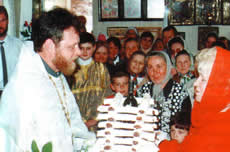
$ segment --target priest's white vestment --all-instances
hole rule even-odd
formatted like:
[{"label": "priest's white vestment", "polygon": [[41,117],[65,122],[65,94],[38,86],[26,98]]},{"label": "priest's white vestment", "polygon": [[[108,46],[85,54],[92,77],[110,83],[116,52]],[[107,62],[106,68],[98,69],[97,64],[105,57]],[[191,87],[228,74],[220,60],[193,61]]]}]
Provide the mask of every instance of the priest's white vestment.
[{"label": "priest's white vestment", "polygon": [[[52,142],[53,152],[72,152],[81,147],[82,143],[85,144],[84,142],[95,138],[95,134],[88,132],[88,130],[81,118],[80,112],[75,100],[63,74],[57,77],[50,75],[45,68],[40,56],[34,52],[32,42],[27,42],[22,48],[18,63],[13,75],[6,87],[3,93],[0,103],[0,134],[2,135],[0,138],[0,147],[7,152],[24,152],[31,151],[31,146],[32,140],[36,141],[40,150],[42,146],[48,142]],[[69,125],[66,114],[63,109],[63,105],[69,115],[70,121]]]}]

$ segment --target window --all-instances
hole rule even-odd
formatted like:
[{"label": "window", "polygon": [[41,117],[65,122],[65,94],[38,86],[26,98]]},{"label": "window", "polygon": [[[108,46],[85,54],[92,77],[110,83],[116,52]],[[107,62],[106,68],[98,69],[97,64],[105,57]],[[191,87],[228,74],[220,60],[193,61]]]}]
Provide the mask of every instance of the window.
[{"label": "window", "polygon": [[164,0],[100,0],[99,3],[99,20],[102,21],[123,21],[121,20],[128,21],[134,21],[141,20],[139,21],[158,20],[163,20],[164,14],[165,5]]}]

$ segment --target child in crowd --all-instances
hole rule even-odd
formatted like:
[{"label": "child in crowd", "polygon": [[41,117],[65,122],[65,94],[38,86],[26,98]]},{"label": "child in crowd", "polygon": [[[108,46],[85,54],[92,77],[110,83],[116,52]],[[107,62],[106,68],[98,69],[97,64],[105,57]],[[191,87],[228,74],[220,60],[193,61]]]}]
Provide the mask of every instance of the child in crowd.
[{"label": "child in crowd", "polygon": [[109,57],[107,64],[106,63],[109,72],[110,74],[111,75],[117,72],[118,71],[126,71],[125,66],[125,61],[121,59],[121,44],[120,39],[119,39],[115,37],[110,37],[107,41],[109,48],[109,55],[108,59]]},{"label": "child in crowd", "polygon": [[178,143],[182,143],[185,137],[188,135],[191,123],[191,120],[189,114],[185,112],[181,112],[179,113],[173,117],[170,123],[170,132],[171,140],[177,140]]},{"label": "child in crowd", "polygon": [[193,105],[194,99],[194,89],[193,85],[195,80],[196,80],[195,74],[193,70],[192,63],[191,59],[192,59],[191,55],[185,50],[183,50],[178,53],[177,54],[175,58],[176,68],[177,73],[173,76],[173,80],[174,80],[182,85],[188,91],[192,105]]},{"label": "child in crowd", "polygon": [[139,44],[138,39],[132,38],[130,38],[126,40],[124,45],[125,57],[127,60],[130,58],[133,53],[139,50]]},{"label": "child in crowd", "polygon": [[[127,73],[123,72],[118,72],[114,74],[111,77],[111,85],[110,85],[112,90],[116,93],[118,93],[118,92],[122,94],[123,96],[127,96],[128,95],[129,79],[129,75]],[[107,97],[110,98],[114,97],[114,95],[113,95],[111,96]]]},{"label": "child in crowd", "polygon": [[134,95],[137,96],[142,96],[138,94],[138,89],[142,87],[142,85],[143,85],[149,81],[147,77],[146,75],[145,77],[145,53],[141,51],[137,51],[133,53],[128,61],[128,70],[127,70],[130,76],[130,78],[133,82],[134,80]]},{"label": "child in crowd", "polygon": [[97,107],[102,104],[104,98],[112,93],[112,91],[110,88],[110,77],[109,73],[107,69],[103,63],[95,62],[92,57],[95,50],[96,49],[95,40],[94,36],[91,34],[86,32],[82,32],[81,34],[80,32],[80,43],[79,45],[82,52],[81,56],[77,60],[78,65],[80,66],[80,70],[78,72],[74,73],[74,78],[75,80],[73,85],[72,86],[72,91],[75,97],[79,107],[81,114],[83,120],[88,128],[92,131],[96,131],[97,123],[96,116],[97,118]]},{"label": "child in crowd", "polygon": [[106,42],[104,41],[97,41],[96,44],[96,49],[93,55],[94,60],[97,62],[99,62],[105,64],[107,63],[109,55],[109,48]]}]

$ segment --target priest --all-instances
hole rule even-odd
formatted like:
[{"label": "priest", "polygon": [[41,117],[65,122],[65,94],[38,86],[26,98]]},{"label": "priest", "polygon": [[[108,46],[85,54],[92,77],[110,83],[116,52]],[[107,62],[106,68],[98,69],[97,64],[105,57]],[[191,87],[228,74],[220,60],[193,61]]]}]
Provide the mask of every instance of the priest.
[{"label": "priest", "polygon": [[81,118],[79,109],[64,76],[70,74],[74,71],[76,66],[75,61],[81,53],[78,45],[79,43],[79,33],[78,22],[74,16],[66,10],[61,8],[56,8],[56,9],[43,13],[38,19],[33,22],[33,31],[32,35],[33,43],[27,43],[23,46],[19,61],[12,77],[4,90],[0,104],[0,134],[2,135],[0,138],[0,146],[4,151],[11,152],[32,151],[31,148],[32,141],[36,142],[40,151],[46,143],[51,142],[54,152],[72,152],[81,149],[95,139],[95,134],[88,131],[88,130]]}]

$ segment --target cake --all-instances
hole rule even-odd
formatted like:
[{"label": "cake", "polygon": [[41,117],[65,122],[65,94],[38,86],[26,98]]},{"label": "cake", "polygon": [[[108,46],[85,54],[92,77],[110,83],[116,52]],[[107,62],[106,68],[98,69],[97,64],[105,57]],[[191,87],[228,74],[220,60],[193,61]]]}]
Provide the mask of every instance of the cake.
[{"label": "cake", "polygon": [[156,123],[158,122],[157,115],[160,113],[155,109],[153,108],[154,102],[147,93],[143,98],[136,98],[138,103],[138,107],[133,107],[128,105],[124,107],[123,103],[125,99],[122,95],[118,93],[115,98],[109,99],[105,99],[103,105],[99,106],[98,109],[99,113],[97,117],[99,124],[98,122],[97,140],[93,150],[96,152],[138,152],[149,151],[151,148],[151,152],[157,152],[158,148],[155,142],[156,140],[156,134],[155,130],[158,128]]}]

